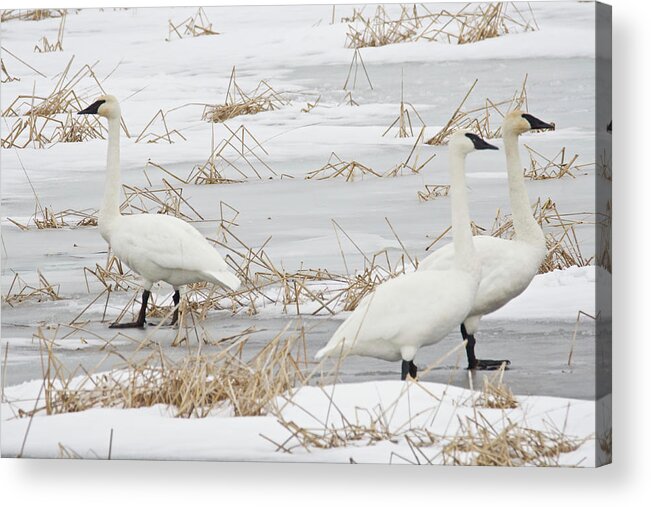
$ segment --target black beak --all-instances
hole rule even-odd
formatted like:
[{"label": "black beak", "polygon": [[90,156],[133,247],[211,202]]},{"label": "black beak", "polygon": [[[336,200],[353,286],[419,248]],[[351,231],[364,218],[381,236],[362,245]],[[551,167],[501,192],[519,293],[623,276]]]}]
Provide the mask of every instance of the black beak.
[{"label": "black beak", "polygon": [[521,115],[528,121],[530,125],[532,130],[555,130],[555,125],[547,123],[527,113]]},{"label": "black beak", "polygon": [[606,132],[612,133],[612,119],[608,124],[606,130],[608,131]]},{"label": "black beak", "polygon": [[475,150],[498,150],[499,148],[486,142],[486,141],[477,135],[469,133],[464,134],[472,141],[474,146]]},{"label": "black beak", "polygon": [[97,114],[98,112],[99,107],[106,101],[104,100],[97,100],[86,108],[78,112],[77,114]]}]

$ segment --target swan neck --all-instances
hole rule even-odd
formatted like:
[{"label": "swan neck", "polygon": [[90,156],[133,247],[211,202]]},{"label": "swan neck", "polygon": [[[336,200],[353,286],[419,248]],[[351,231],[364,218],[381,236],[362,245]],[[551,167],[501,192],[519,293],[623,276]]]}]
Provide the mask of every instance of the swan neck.
[{"label": "swan neck", "polygon": [[108,143],[107,164],[103,203],[99,215],[99,220],[100,230],[102,227],[102,222],[106,223],[120,215],[119,205],[120,179],[120,118],[108,118]]},{"label": "swan neck", "polygon": [[453,241],[455,253],[455,264],[458,269],[462,269],[466,271],[473,271],[478,269],[470,224],[470,219],[468,197],[465,174],[465,155],[451,150],[450,157],[450,178],[451,186],[450,190],[452,219],[451,222]]},{"label": "swan neck", "polygon": [[524,175],[524,169],[521,162],[519,151],[519,139],[517,134],[507,132],[504,136],[504,145],[506,154],[509,195],[516,239],[536,244],[540,243],[545,244],[544,235],[540,226],[535,219],[532,212],[531,205],[525,184]]}]

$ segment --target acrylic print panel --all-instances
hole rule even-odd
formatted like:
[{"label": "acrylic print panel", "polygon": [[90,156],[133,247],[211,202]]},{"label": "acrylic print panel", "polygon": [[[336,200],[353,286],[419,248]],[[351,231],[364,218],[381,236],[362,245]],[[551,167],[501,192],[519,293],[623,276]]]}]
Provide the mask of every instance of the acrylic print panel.
[{"label": "acrylic print panel", "polygon": [[610,7],[588,2],[372,5],[51,10],[15,10],[2,13],[2,457],[216,460],[523,466],[597,466],[610,461],[610,159]]}]

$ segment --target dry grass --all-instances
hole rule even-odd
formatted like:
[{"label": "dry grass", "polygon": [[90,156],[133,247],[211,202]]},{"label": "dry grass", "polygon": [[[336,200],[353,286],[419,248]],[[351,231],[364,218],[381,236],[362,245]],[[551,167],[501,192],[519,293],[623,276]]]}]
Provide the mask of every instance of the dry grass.
[{"label": "dry grass", "polygon": [[[190,222],[204,220],[203,216],[183,197],[183,188],[172,186],[164,177],[162,181],[163,187],[159,189],[142,188],[129,185],[122,185],[124,199],[120,205],[120,211],[124,214],[135,214],[146,213],[171,215]],[[42,206],[37,195],[35,193],[35,212],[26,223],[7,217],[8,221],[24,231],[31,229],[32,225],[39,229],[58,229],[72,227],[78,227],[97,226],[98,214],[97,210],[82,210],[68,209],[56,212],[50,207]]]},{"label": "dry grass", "polygon": [[[360,66],[364,73],[367,83],[372,91],[373,87],[367,70],[360,51],[357,47],[353,53],[353,57],[351,61],[346,79],[342,89],[348,90],[348,87],[352,85],[352,89],[355,89],[357,83],[357,79],[358,73]],[[351,103],[352,101],[352,94],[351,96]]]},{"label": "dry grass", "polygon": [[423,4],[409,6],[401,5],[400,15],[391,18],[383,6],[378,6],[372,15],[365,16],[363,10],[354,9],[352,16],[341,20],[349,24],[346,46],[350,48],[375,47],[421,40],[453,44],[465,44],[477,42],[511,33],[525,32],[539,30],[531,5],[527,4],[527,8],[522,10],[513,2],[495,2],[483,4],[468,3],[456,12],[446,9],[434,12]]},{"label": "dry grass", "polygon": [[20,78],[11,75],[8,70],[5,64],[4,59],[0,59],[0,63],[1,81],[3,83],[7,83],[15,81],[20,81]]},{"label": "dry grass", "polygon": [[43,353],[44,377],[43,401],[31,411],[21,411],[20,416],[29,417],[41,412],[49,415],[76,412],[98,407],[139,408],[163,404],[174,408],[176,418],[205,417],[217,410],[230,412],[235,416],[257,416],[266,414],[266,407],[272,399],[300,384],[305,379],[300,364],[305,364],[303,335],[279,333],[250,358],[246,357],[249,334],[227,338],[221,344],[221,350],[213,354],[205,354],[201,350],[190,352],[177,361],[167,356],[160,348],[141,360],[110,353],[107,357],[120,358],[122,366],[98,375],[79,368],[69,371],[56,353],[55,343],[40,328],[36,335]]},{"label": "dry grass", "polygon": [[445,125],[432,137],[425,142],[431,145],[443,145],[453,133],[461,129],[466,129],[486,139],[501,137],[501,125],[504,118],[509,112],[518,109],[527,110],[528,105],[526,88],[527,76],[525,76],[521,88],[514,91],[511,97],[499,100],[485,99],[482,106],[464,110],[464,106],[478,82],[478,78],[474,81]]},{"label": "dry grass", "polygon": [[503,363],[499,369],[491,375],[485,375],[483,378],[483,390],[476,406],[487,408],[512,409],[517,407],[518,403],[511,390],[504,382],[503,378],[507,363]]},{"label": "dry grass", "polygon": [[[167,123],[166,114],[161,109],[155,114],[138,135],[135,141],[136,143],[146,140],[147,143],[156,143],[162,140],[167,142],[173,145],[175,137],[184,140],[188,140],[178,130],[169,128]],[[159,130],[155,130],[156,128],[160,129],[162,125],[163,133]]]},{"label": "dry grass", "polygon": [[57,34],[57,38],[55,42],[52,43],[48,41],[47,37],[44,35],[39,44],[35,45],[34,52],[45,53],[50,52],[63,51],[63,39],[66,17],[65,12],[61,17],[61,19]]},{"label": "dry grass", "polygon": [[168,36],[165,40],[169,42],[176,36],[178,39],[182,39],[186,37],[194,37],[210,35],[219,35],[219,32],[214,31],[210,22],[205,12],[202,7],[199,7],[195,15],[187,18],[179,22],[172,22],[172,20],[168,20]]},{"label": "dry grass", "polygon": [[7,22],[12,20],[31,21],[39,21],[44,19],[64,17],[67,13],[67,9],[6,9],[1,12],[0,19],[1,22]]},{"label": "dry grass", "polygon": [[419,201],[424,202],[435,199],[439,197],[445,197],[449,195],[450,185],[440,184],[433,184],[429,185],[425,184],[425,189],[417,192],[417,194]]},{"label": "dry grass", "polygon": [[525,144],[525,146],[530,158],[530,167],[524,171],[524,177],[535,180],[558,179],[568,176],[574,178],[576,177],[575,172],[594,165],[595,164],[577,164],[578,154],[572,156],[566,155],[566,148],[564,147],[554,156],[550,158],[542,154]]},{"label": "dry grass", "polygon": [[387,170],[382,172],[373,169],[355,160],[349,161],[342,160],[336,153],[332,152],[326,163],[321,167],[306,174],[305,179],[325,180],[341,178],[348,182],[352,182],[359,178],[366,176],[379,177],[387,178],[400,176],[405,173],[410,174],[417,174],[437,155],[433,153],[421,163],[420,159],[420,152],[425,129],[422,127],[406,159]]},{"label": "dry grass", "polygon": [[59,284],[54,285],[50,283],[40,271],[38,271],[38,280],[37,284],[26,283],[17,272],[10,284],[6,295],[2,298],[3,302],[13,307],[29,301],[32,302],[55,301],[60,300],[59,293]]},{"label": "dry grass", "polygon": [[413,137],[413,126],[410,113],[410,109],[415,116],[420,122],[422,128],[426,127],[424,121],[413,105],[404,101],[404,73],[401,78],[401,99],[399,107],[399,115],[385,131],[382,135],[384,137],[395,125],[397,128],[396,137],[402,138]]},{"label": "dry grass", "polygon": [[528,428],[521,423],[506,419],[506,424],[497,427],[486,419],[481,413],[473,417],[459,418],[460,428],[456,436],[449,439],[443,447],[442,453],[443,463],[449,465],[508,466],[520,466],[531,465],[540,467],[549,466],[559,466],[559,458],[564,454],[576,451],[587,439],[570,438],[562,431],[551,427],[543,431]]},{"label": "dry grass", "polygon": [[[82,109],[98,95],[105,93],[100,80],[93,70],[94,65],[84,65],[74,74],[70,75],[74,59],[74,55],[59,75],[58,80],[50,94],[46,96],[38,96],[33,91],[31,95],[18,95],[2,112],[2,117],[17,117],[12,126],[8,127],[2,141],[2,148],[43,148],[50,143],[102,138],[106,130],[97,120],[80,119],[70,115]],[[121,120],[122,129],[129,138],[129,133],[125,123]],[[57,117],[63,114],[67,115],[64,122]]]},{"label": "dry grass", "polygon": [[252,115],[262,112],[275,110],[289,103],[265,81],[261,80],[253,91],[249,92],[245,92],[237,83],[236,78],[236,69],[233,67],[231,74],[224,104],[210,105],[206,105],[202,114],[202,119],[212,122],[221,123],[238,116],[243,115]]}]

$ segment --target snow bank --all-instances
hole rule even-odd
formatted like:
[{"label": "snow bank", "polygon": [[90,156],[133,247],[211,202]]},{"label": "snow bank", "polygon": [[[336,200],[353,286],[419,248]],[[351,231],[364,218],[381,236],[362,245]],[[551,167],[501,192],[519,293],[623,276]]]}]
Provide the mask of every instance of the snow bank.
[{"label": "snow bank", "polygon": [[498,428],[510,421],[534,430],[549,431],[551,427],[561,430],[569,438],[586,439],[576,450],[560,455],[559,465],[594,466],[595,442],[593,436],[594,429],[595,403],[590,401],[534,396],[517,396],[519,407],[505,410],[474,407],[478,394],[465,389],[430,382],[407,383],[396,381],[373,382],[315,387],[307,386],[276,400],[275,409],[285,423],[289,422],[318,433],[326,427],[339,428],[344,420],[351,424],[368,425],[371,420],[381,420],[392,439],[371,442],[363,438],[350,442],[345,446],[328,449],[301,446],[275,416],[249,417],[231,417],[217,414],[203,419],[174,419],[172,407],[160,406],[137,409],[93,409],[78,413],[34,417],[31,422],[28,418],[14,418],[14,410],[32,407],[40,389],[40,383],[32,382],[5,389],[8,402],[2,405],[3,428],[1,446],[3,456],[15,456],[21,453],[25,457],[61,457],[62,450],[87,458],[108,458],[110,445],[112,459],[152,459],[290,461],[404,463],[415,460],[406,437],[416,430],[427,431],[436,436],[435,442],[420,449],[432,463],[442,463],[441,449],[443,444],[459,431],[459,420],[481,416]]}]

